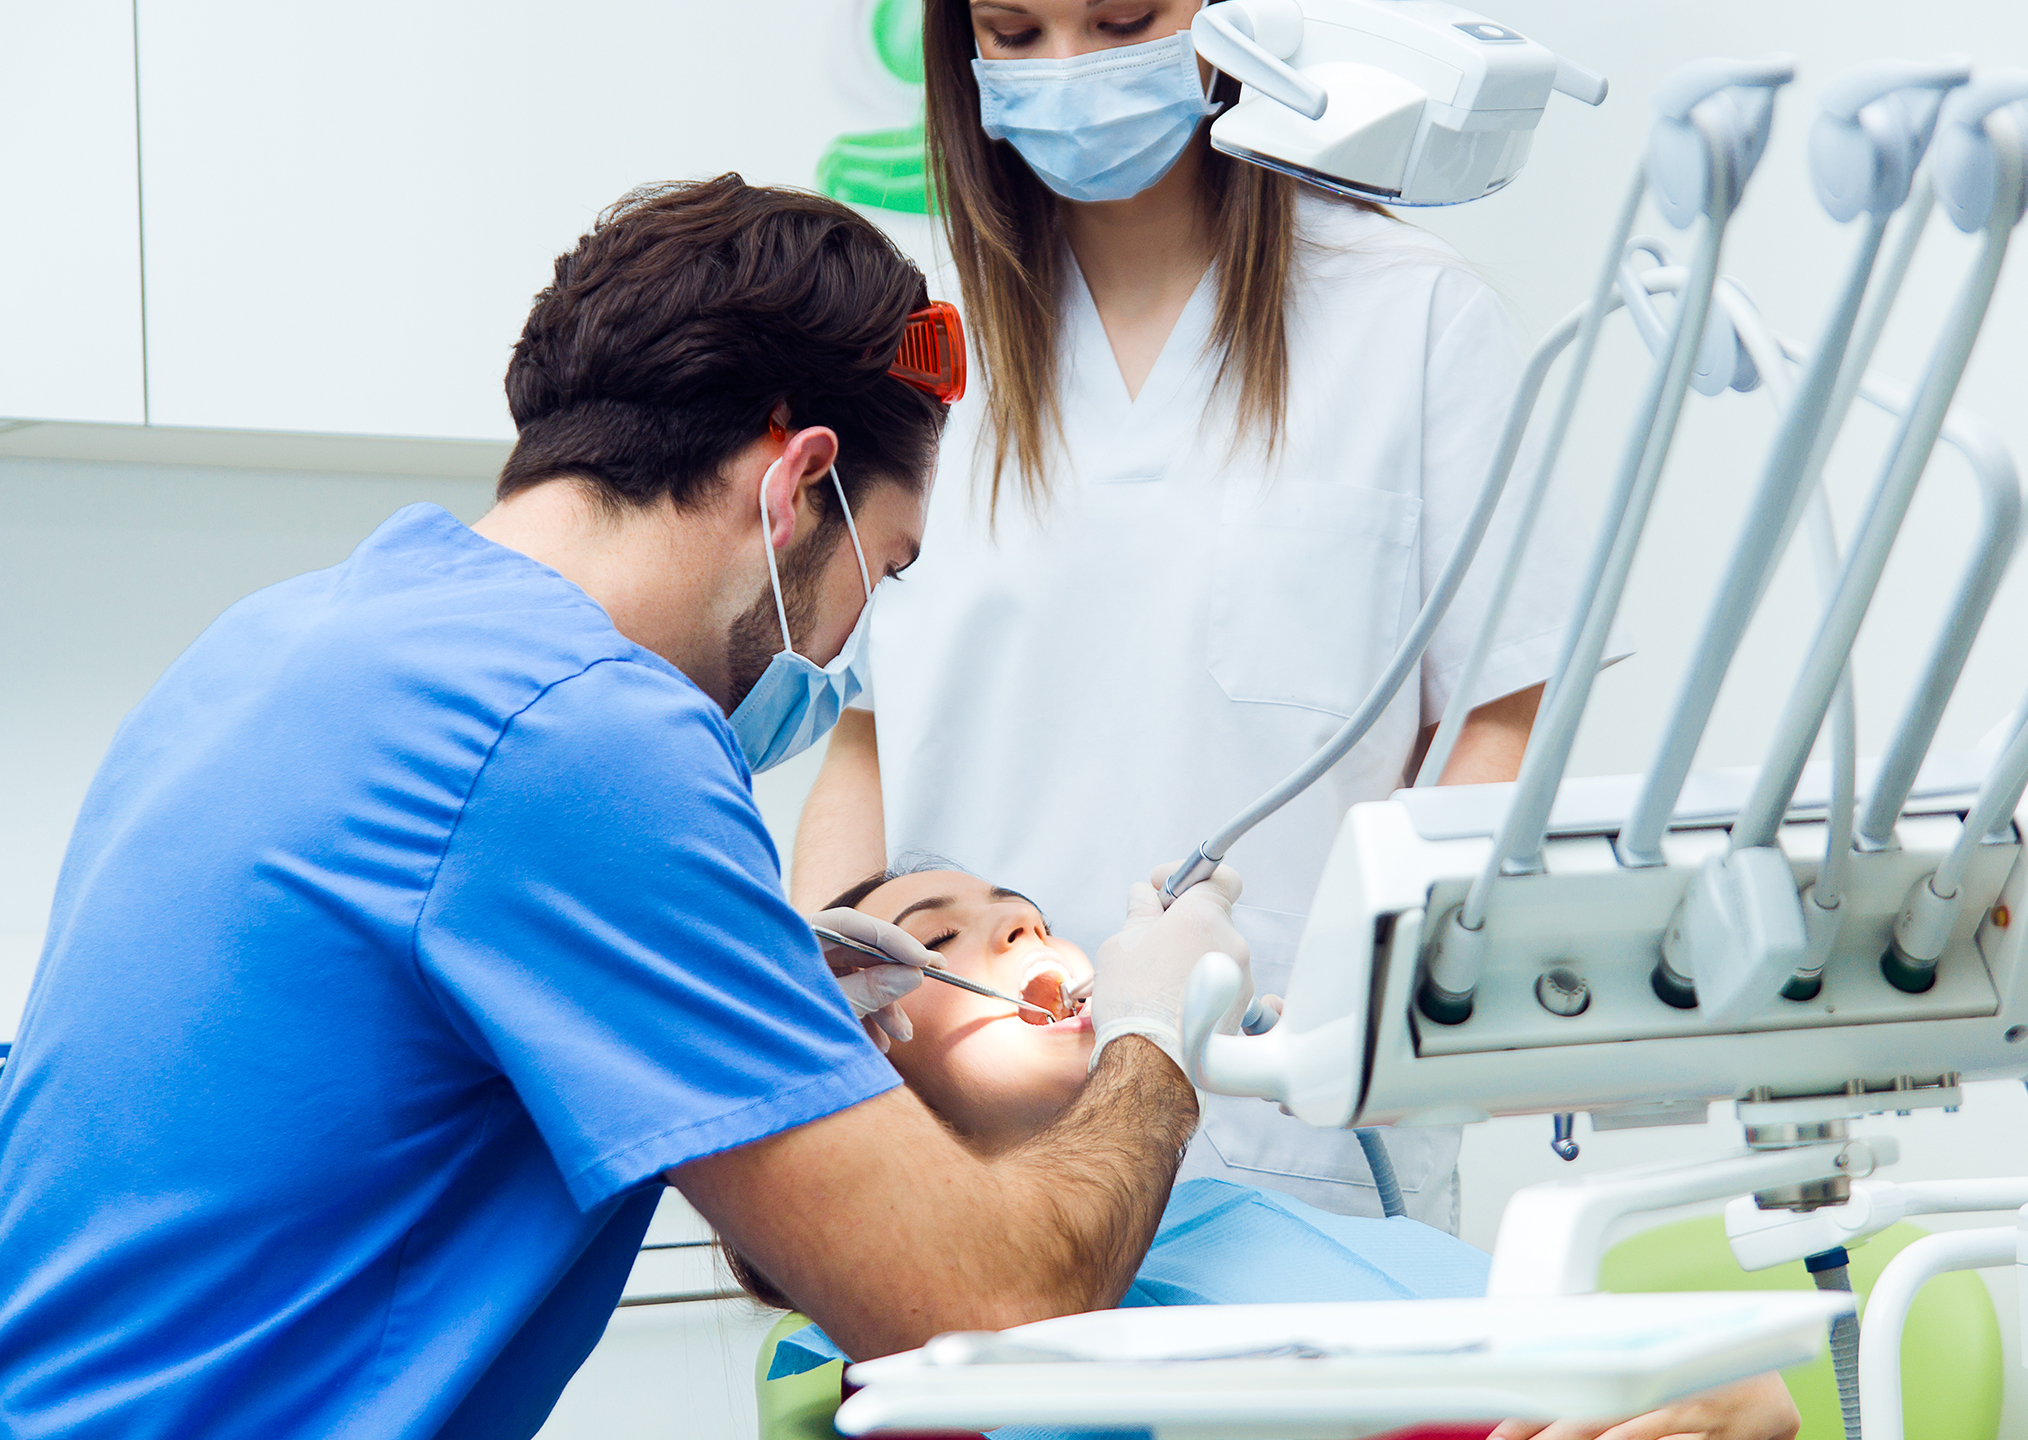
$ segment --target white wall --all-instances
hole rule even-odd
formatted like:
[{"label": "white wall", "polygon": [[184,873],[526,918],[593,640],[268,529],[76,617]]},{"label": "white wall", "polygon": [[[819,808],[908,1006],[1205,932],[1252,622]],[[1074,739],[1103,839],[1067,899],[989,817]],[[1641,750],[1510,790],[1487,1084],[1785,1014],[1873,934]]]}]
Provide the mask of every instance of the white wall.
[{"label": "white wall", "polygon": [[0,672],[10,677],[0,707],[0,1009],[0,1039],[11,1036],[29,980],[70,824],[113,729],[164,668],[227,605],[248,592],[300,572],[336,563],[385,516],[412,500],[435,500],[463,518],[476,518],[491,498],[487,481],[0,458]]},{"label": "white wall", "polygon": [[0,8],[0,196],[0,336],[0,413],[79,421],[140,423],[145,417],[137,134],[132,0],[66,0],[62,5],[12,4]]}]

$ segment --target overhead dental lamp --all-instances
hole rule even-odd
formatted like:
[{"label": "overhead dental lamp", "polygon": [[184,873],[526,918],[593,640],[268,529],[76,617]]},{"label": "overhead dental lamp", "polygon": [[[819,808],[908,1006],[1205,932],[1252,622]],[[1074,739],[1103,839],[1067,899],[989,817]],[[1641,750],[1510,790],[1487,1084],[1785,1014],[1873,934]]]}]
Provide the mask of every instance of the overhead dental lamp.
[{"label": "overhead dental lamp", "polygon": [[1433,206],[1474,200],[1501,188],[1521,169],[1550,93],[1556,90],[1595,107],[1607,96],[1607,81],[1505,26],[1442,0],[1221,0],[1198,11],[1191,28],[1199,56],[1246,86],[1238,103],[1212,124],[1214,149],[1344,194],[1400,205]]}]

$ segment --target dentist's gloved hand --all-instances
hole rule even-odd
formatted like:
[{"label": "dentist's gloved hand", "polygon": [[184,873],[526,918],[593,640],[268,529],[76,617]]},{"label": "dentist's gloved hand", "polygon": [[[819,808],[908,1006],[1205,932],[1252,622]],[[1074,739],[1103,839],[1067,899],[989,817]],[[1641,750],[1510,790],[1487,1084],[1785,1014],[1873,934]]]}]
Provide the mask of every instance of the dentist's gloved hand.
[{"label": "dentist's gloved hand", "polygon": [[895,963],[884,963],[854,949],[824,944],[825,957],[853,1009],[866,1024],[869,1034],[883,1054],[889,1049],[890,1039],[906,1042],[913,1037],[909,1018],[892,1003],[914,991],[922,982],[921,969],[942,964],[941,959],[904,930],[851,907],[839,907],[809,916],[810,922],[879,949]]},{"label": "dentist's gloved hand", "polygon": [[1109,1041],[1130,1034],[1141,1034],[1159,1047],[1189,1076],[1182,1049],[1181,1026],[1184,991],[1191,971],[1206,952],[1221,951],[1236,959],[1246,976],[1235,1010],[1219,1028],[1233,1029],[1252,994],[1248,946],[1233,924],[1231,910],[1243,887],[1237,873],[1222,863],[1209,878],[1184,892],[1165,912],[1157,892],[1176,865],[1157,866],[1149,881],[1130,887],[1126,925],[1098,949],[1089,1015],[1094,1029],[1093,1066]]}]

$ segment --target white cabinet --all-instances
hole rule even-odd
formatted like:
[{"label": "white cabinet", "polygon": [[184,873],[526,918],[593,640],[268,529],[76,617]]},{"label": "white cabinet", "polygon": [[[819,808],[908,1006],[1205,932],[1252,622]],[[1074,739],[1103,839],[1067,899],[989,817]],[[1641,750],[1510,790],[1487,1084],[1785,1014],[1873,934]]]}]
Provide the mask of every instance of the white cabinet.
[{"label": "white cabinet", "polygon": [[141,254],[135,128],[134,18],[130,0],[11,0],[0,8],[0,418],[139,423],[146,417],[142,353]]},{"label": "white cabinet", "polygon": [[346,0],[138,0],[142,148],[145,182],[151,417],[156,424],[389,435],[511,437],[501,377],[534,293],[548,281],[552,263],[609,203],[639,184],[740,170],[750,181],[808,185],[829,139],[861,122],[862,108],[826,60],[851,41],[841,0]]}]

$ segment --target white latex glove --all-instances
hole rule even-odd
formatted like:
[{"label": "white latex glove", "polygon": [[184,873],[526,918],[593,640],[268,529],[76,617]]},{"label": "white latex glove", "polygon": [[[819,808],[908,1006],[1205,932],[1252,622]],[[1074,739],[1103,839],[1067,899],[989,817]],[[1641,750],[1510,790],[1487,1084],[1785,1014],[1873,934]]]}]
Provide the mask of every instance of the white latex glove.
[{"label": "white latex glove", "polygon": [[842,907],[812,914],[809,922],[878,948],[895,963],[884,963],[857,950],[825,943],[825,957],[854,1011],[867,1025],[868,1033],[884,1054],[892,1040],[906,1041],[912,1038],[912,1027],[906,1015],[892,1003],[915,990],[922,983],[920,970],[943,964],[940,958],[906,931],[856,909]]},{"label": "white latex glove", "polygon": [[1141,1034],[1159,1047],[1188,1075],[1182,1051],[1181,1025],[1184,991],[1189,975],[1204,953],[1222,951],[1237,960],[1246,976],[1234,1012],[1225,1018],[1234,1025],[1253,994],[1248,946],[1233,924],[1231,910],[1243,887],[1237,873],[1222,863],[1209,878],[1184,892],[1165,912],[1157,892],[1176,865],[1157,866],[1149,881],[1130,887],[1126,922],[1121,931],[1101,945],[1094,962],[1095,976],[1089,1013],[1094,1029],[1093,1065],[1109,1041],[1126,1034]]}]

